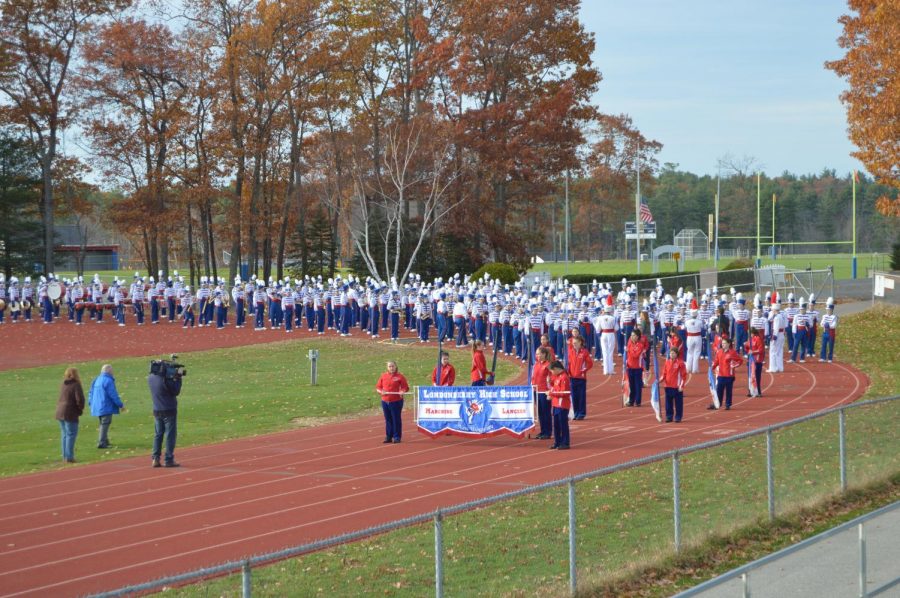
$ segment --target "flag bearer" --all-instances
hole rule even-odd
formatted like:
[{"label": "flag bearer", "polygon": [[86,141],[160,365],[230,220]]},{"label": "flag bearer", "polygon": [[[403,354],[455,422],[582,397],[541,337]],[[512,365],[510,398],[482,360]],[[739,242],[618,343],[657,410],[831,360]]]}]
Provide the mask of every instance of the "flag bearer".
[{"label": "flag bearer", "polygon": [[834,312],[835,304],[834,306],[833,298],[829,297],[826,303],[826,313],[822,318],[822,325],[823,331],[820,358],[819,362],[826,361],[831,364],[833,358],[833,353],[838,319]]}]

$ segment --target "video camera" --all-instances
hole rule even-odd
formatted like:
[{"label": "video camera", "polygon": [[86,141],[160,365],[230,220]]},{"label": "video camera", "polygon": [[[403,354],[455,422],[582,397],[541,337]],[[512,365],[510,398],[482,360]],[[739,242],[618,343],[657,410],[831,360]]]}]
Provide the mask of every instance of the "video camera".
[{"label": "video camera", "polygon": [[182,364],[175,362],[178,358],[178,354],[171,354],[169,360],[153,360],[150,364],[150,374],[160,375],[168,379],[175,380],[186,376],[186,369]]}]

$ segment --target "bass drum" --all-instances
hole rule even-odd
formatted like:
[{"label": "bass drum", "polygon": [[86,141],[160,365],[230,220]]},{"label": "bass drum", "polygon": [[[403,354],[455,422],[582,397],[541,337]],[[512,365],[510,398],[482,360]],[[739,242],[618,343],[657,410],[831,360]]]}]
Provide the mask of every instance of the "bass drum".
[{"label": "bass drum", "polygon": [[51,301],[55,301],[59,300],[63,293],[62,285],[57,281],[53,281],[48,284],[47,289],[47,295]]}]

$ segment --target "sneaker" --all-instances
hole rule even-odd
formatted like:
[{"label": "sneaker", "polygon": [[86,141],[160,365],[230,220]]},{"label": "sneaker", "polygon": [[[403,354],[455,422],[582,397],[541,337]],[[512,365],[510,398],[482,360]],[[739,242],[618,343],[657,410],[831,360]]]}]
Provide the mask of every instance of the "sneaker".
[{"label": "sneaker", "polygon": [[719,409],[713,404],[710,404],[707,408],[707,410],[715,410]]},{"label": "sneaker", "polygon": [[392,438],[388,437],[386,437],[383,441],[383,443],[392,443]]},{"label": "sneaker", "polygon": [[153,458],[151,464],[153,468],[157,468],[161,467],[161,464],[159,458]]},{"label": "sneaker", "polygon": [[399,438],[394,438],[393,441],[393,443],[401,443],[401,439]]},{"label": "sneaker", "polygon": [[567,445],[561,445],[556,448],[559,450],[569,450],[571,446]]},{"label": "sneaker", "polygon": [[168,461],[164,464],[166,468],[175,468],[180,467],[180,464],[174,461]]},{"label": "sneaker", "polygon": [[800,361],[799,359],[799,363],[805,363],[806,361],[805,359],[801,359]]},{"label": "sneaker", "polygon": [[794,363],[794,359],[789,359],[787,363]]},{"label": "sneaker", "polygon": [[550,446],[549,449],[554,450],[559,448],[560,447],[556,444],[554,444]]}]

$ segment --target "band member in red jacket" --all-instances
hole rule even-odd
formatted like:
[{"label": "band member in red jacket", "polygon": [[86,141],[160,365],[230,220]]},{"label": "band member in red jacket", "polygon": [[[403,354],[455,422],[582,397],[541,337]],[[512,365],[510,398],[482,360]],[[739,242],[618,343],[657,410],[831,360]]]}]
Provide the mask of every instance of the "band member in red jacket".
[{"label": "band member in red jacket", "polygon": [[485,386],[487,376],[492,373],[487,368],[486,363],[486,359],[484,355],[484,341],[475,341],[472,346],[471,386]]},{"label": "band member in red jacket", "polygon": [[579,336],[572,338],[568,347],[568,372],[571,382],[571,396],[574,412],[573,420],[583,420],[586,416],[586,374],[594,365],[589,351],[584,345],[584,338]]},{"label": "band member in red jacket", "polygon": [[[733,388],[736,368],[743,363],[743,358],[732,348],[730,339],[724,338],[721,341],[721,348],[716,352],[714,360],[710,364],[717,376],[716,391],[719,399],[720,405],[724,403],[726,410],[730,410],[732,402]],[[716,409],[715,405],[710,405],[707,409]]]},{"label": "band member in red jacket", "polygon": [[679,350],[670,344],[666,361],[658,381],[664,385],[665,393],[665,404],[666,422],[673,422],[673,417],[676,423],[681,421],[683,416],[683,390],[687,375],[685,362],[679,358]]},{"label": "band member in red jacket", "polygon": [[[765,344],[764,331],[751,327],[750,332],[750,340],[745,343],[745,352],[754,359],[754,371],[750,374],[755,377],[757,396],[762,396],[761,376],[763,365],[765,358]],[[752,396],[748,391],[747,396]]]},{"label": "band member in red jacket", "polygon": [[628,407],[641,406],[643,380],[643,372],[646,355],[649,348],[649,342],[641,333],[640,328],[633,328],[626,350],[625,362],[627,373],[630,393],[629,400],[626,404]]},{"label": "band member in red jacket", "polygon": [[407,380],[398,370],[396,362],[388,361],[386,365],[387,371],[380,376],[375,389],[381,396],[383,413],[385,418],[386,432],[384,443],[400,443],[402,436],[402,423],[401,414],[404,401],[403,396],[410,390]]},{"label": "band member in red jacket", "polygon": [[562,363],[558,360],[551,363],[549,367],[550,373],[550,387],[548,393],[551,401],[554,435],[554,443],[549,447],[553,449],[566,450],[570,448],[570,441],[568,419],[568,415],[571,404],[571,389],[570,380]]},{"label": "band member in red jacket", "polygon": [[536,357],[532,372],[531,384],[536,388],[537,394],[538,419],[540,427],[540,432],[534,439],[541,440],[551,439],[552,431],[552,418],[550,401],[547,394],[549,387],[549,379],[550,375],[549,368],[551,361],[552,350],[548,347],[540,346],[536,351]]},{"label": "band member in red jacket", "polygon": [[437,367],[434,368],[432,375],[432,384],[436,386],[453,386],[455,381],[456,372],[454,367],[450,362],[450,357],[448,353],[441,351],[441,367],[440,382],[437,381]]}]

